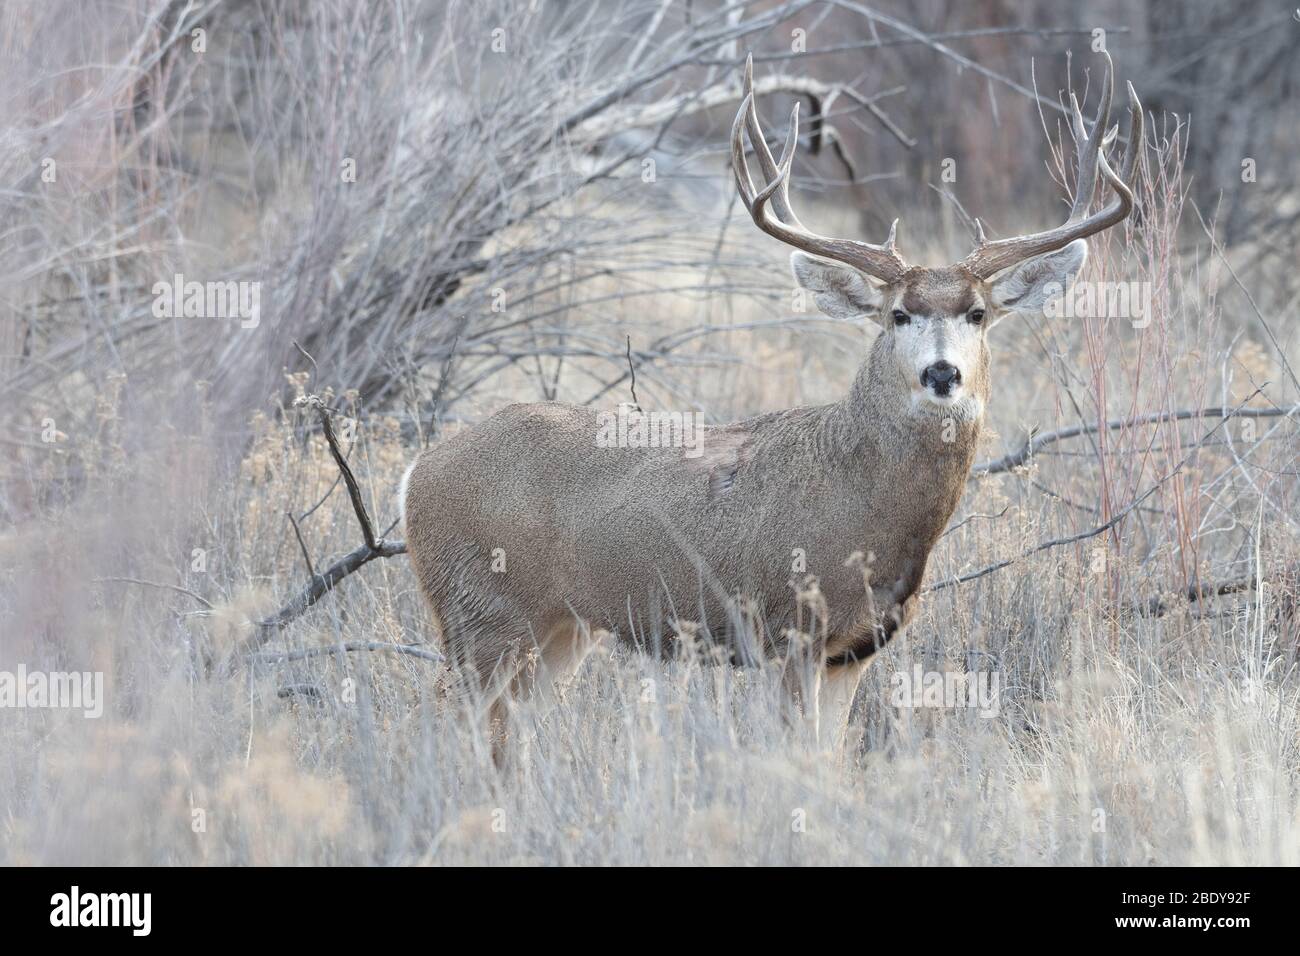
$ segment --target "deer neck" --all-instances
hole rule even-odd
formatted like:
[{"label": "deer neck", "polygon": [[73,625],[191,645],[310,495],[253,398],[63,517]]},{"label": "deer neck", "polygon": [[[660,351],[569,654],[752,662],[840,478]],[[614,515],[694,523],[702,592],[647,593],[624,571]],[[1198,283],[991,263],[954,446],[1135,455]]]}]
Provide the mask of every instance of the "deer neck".
[{"label": "deer neck", "polygon": [[[877,337],[865,362],[860,368],[847,395],[831,408],[826,425],[835,433],[832,447],[846,451],[853,450],[850,468],[859,462],[864,470],[914,474],[918,478],[927,473],[964,485],[981,433],[987,393],[983,387],[976,386],[966,400],[946,409],[915,398],[908,382],[900,375],[888,336]],[[986,381],[987,355],[977,379],[981,386]]]}]

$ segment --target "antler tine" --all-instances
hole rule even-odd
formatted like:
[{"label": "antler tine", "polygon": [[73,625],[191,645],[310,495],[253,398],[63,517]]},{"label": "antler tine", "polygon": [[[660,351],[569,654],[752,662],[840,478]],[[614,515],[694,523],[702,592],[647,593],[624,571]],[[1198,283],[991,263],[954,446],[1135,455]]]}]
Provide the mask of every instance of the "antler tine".
[{"label": "antler tine", "polygon": [[[777,178],[778,166],[767,144],[758,116],[753,85],[753,68],[752,53],[747,55],[744,71],[743,89],[749,109],[743,111],[747,130],[765,179],[771,181]],[[787,178],[782,187],[773,196],[773,206],[777,216],[787,224],[803,227],[789,202]]]},{"label": "antler tine", "polygon": [[[755,194],[752,182],[747,182],[741,192],[753,220],[764,232],[795,247],[821,255],[828,254],[819,251],[821,238],[805,229],[796,219],[793,223],[772,215],[768,204],[776,197],[786,195],[798,134],[799,106],[797,102],[792,111],[787,139],[779,161],[771,160],[773,171],[770,180]],[[748,94],[733,128],[733,154],[740,153],[737,176],[739,181],[742,169],[745,180],[749,178],[748,166],[743,154],[743,143],[739,138],[738,128],[742,117],[753,111],[752,94]]]},{"label": "antler tine", "polygon": [[1109,55],[1105,53],[1106,63],[1099,105],[1091,134],[1087,134],[1080,107],[1074,92],[1070,93],[1073,134],[1077,144],[1077,176],[1075,193],[1069,220],[1078,220],[1086,216],[1095,191],[1097,163],[1108,128],[1113,91],[1113,63]]},{"label": "antler tine", "polygon": [[[780,160],[776,163],[775,174],[770,183],[755,196],[752,211],[755,215],[765,214],[767,203],[772,200],[780,217],[780,199],[787,191],[798,134],[800,105],[796,102],[792,110],[786,142],[783,147]],[[797,225],[797,219],[792,223],[785,219],[788,225]]]},{"label": "antler tine", "polygon": [[[1131,83],[1127,84],[1129,99],[1128,145],[1119,176],[1114,172],[1105,156],[1105,149],[1116,133],[1108,128],[1113,87],[1113,65],[1108,53],[1106,57],[1106,72],[1096,121],[1090,133],[1084,136],[1084,121],[1076,99],[1071,95],[1071,120],[1074,137],[1079,142],[1077,184],[1070,215],[1062,226],[1041,233],[990,241],[981,236],[977,246],[961,264],[979,278],[985,279],[1026,259],[1060,249],[1074,240],[1092,235],[1118,223],[1130,214],[1133,204],[1131,182],[1143,141],[1144,123],[1142,108]],[[1089,216],[1088,211],[1092,200],[1099,171],[1113,189],[1114,197],[1104,208]]]},{"label": "antler tine", "polygon": [[1104,154],[1099,154],[1098,162],[1101,173],[1116,193],[1116,198],[1109,208],[1113,209],[1114,220],[1101,227],[1105,228],[1126,218],[1133,205],[1132,183],[1138,156],[1144,137],[1144,114],[1131,83],[1128,85],[1130,117],[1128,137],[1129,143],[1118,175],[1114,172]]},{"label": "antler tine", "polygon": [[1134,182],[1134,175],[1144,139],[1144,112],[1132,83],[1126,81],[1129,104],[1129,128],[1128,137],[1129,141],[1120,175],[1123,182],[1131,186]]},{"label": "antler tine", "polygon": [[732,165],[739,195],[747,210],[753,213],[754,188],[746,159],[743,138],[744,117],[750,105],[752,94],[745,96],[732,126],[731,139]]},{"label": "antler tine", "polygon": [[[799,104],[792,111],[790,125],[780,159],[776,161],[767,145],[758,119],[752,80],[752,54],[746,61],[742,103],[733,123],[731,134],[732,165],[740,197],[758,228],[775,238],[807,253],[842,262],[886,282],[896,281],[908,268],[894,248],[897,220],[892,225],[888,239],[882,247],[858,241],[821,236],[806,229],[794,213],[789,200],[789,183],[798,140]],[[747,162],[743,137],[746,128],[765,176],[764,186],[756,192]]]}]

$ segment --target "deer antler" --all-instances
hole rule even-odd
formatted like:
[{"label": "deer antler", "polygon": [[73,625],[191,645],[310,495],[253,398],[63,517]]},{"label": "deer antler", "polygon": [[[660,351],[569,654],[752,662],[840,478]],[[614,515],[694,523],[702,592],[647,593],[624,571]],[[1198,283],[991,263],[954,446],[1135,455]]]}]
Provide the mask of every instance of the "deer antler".
[{"label": "deer antler", "polygon": [[[744,73],[743,100],[732,127],[732,164],[740,197],[756,225],[763,231],[781,241],[805,252],[844,263],[888,283],[896,280],[909,268],[894,249],[897,220],[892,223],[887,241],[882,245],[818,235],[805,228],[794,213],[789,200],[789,179],[798,137],[798,103],[794,106],[786,142],[779,161],[774,159],[763,135],[756,108],[753,86],[752,53],[747,59]],[[766,181],[764,187],[756,193],[747,163],[742,131],[746,128]]]},{"label": "deer antler", "polygon": [[[1070,214],[1065,223],[1053,230],[998,240],[986,240],[981,224],[976,220],[978,246],[960,264],[981,279],[985,279],[1028,258],[1061,249],[1072,241],[1092,235],[1121,222],[1129,215],[1133,205],[1131,185],[1138,155],[1141,151],[1144,126],[1142,107],[1131,83],[1127,85],[1129,106],[1128,147],[1118,177],[1112,170],[1103,151],[1113,140],[1116,130],[1107,133],[1113,90],[1113,64],[1108,53],[1103,53],[1106,63],[1101,100],[1091,133],[1087,133],[1083,117],[1076,98],[1071,94],[1073,134],[1077,144],[1077,184]],[[1110,204],[1088,216],[1099,168],[1115,194]]]}]

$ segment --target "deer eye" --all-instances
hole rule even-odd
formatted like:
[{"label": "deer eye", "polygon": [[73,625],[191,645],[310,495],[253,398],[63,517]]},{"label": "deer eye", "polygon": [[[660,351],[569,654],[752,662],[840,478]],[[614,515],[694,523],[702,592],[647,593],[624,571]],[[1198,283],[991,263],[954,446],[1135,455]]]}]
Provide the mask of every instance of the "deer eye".
[{"label": "deer eye", "polygon": [[985,316],[984,310],[980,309],[974,309],[968,315],[968,320],[973,324],[978,326],[983,323]]},{"label": "deer eye", "polygon": [[909,324],[911,320],[908,314],[900,310],[894,310],[892,315],[895,326],[901,326]]}]

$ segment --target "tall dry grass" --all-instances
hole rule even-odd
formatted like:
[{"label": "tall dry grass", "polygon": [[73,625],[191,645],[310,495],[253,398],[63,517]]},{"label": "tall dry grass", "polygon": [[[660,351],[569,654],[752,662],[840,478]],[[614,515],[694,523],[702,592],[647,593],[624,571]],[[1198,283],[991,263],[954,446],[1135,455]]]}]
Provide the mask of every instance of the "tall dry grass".
[{"label": "tall dry grass", "polygon": [[[378,653],[258,665],[229,676],[203,666],[246,635],[246,623],[306,577],[278,506],[311,504],[333,480],[334,468],[320,442],[266,423],[236,478],[215,493],[187,533],[159,542],[146,516],[158,516],[158,489],[122,488],[69,512],[21,548],[22,586],[7,589],[6,619],[36,623],[35,609],[15,607],[15,594],[50,596],[56,576],[89,577],[115,548],[133,551],[136,574],[161,581],[193,544],[209,547],[206,572],[183,576],[182,585],[222,599],[209,615],[187,596],[117,581],[87,587],[86,599],[46,610],[46,632],[21,659],[53,661],[57,634],[65,661],[88,662],[109,673],[108,713],[98,722],[60,711],[6,713],[2,728],[5,863],[822,863],[1295,864],[1300,817],[1296,775],[1300,706],[1294,669],[1300,592],[1274,569],[1297,558],[1294,536],[1266,548],[1261,591],[1151,618],[1118,609],[1091,547],[1045,553],[967,587],[932,594],[914,628],[876,661],[861,692],[852,745],[821,749],[793,735],[779,720],[776,667],[739,671],[698,658],[661,661],[623,649],[594,655],[554,709],[517,712],[519,746],[506,773],[497,773],[475,717],[437,694],[438,663]],[[288,649],[356,641],[415,642],[427,637],[427,621],[406,563],[400,558],[370,566],[276,643]],[[1060,511],[1037,508],[1022,476],[980,485],[965,507],[1004,518],[965,524],[946,540],[935,571],[995,561],[1049,532]],[[928,670],[986,670],[1002,677],[999,714],[891,707],[891,676],[919,665]],[[364,428],[353,461],[380,514],[389,513],[403,447],[391,423]],[[307,524],[306,539],[318,555],[356,543],[349,507],[336,493]],[[1161,581],[1124,555],[1124,598],[1148,598]],[[139,516],[134,534],[95,526],[94,510]],[[80,539],[72,568],[60,547]],[[163,466],[183,471],[182,447]]]}]

